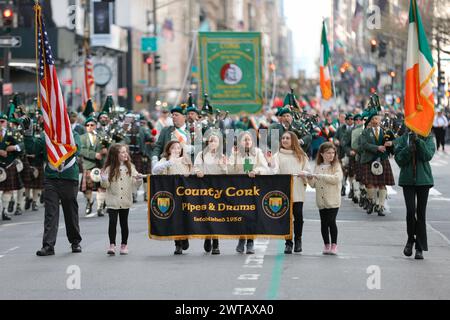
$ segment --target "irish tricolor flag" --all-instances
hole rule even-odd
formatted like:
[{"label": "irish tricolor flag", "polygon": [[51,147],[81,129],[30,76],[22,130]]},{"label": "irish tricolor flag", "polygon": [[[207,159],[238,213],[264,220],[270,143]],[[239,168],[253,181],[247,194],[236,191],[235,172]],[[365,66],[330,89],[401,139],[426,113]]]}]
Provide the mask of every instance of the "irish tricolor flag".
[{"label": "irish tricolor flag", "polygon": [[332,97],[332,90],[330,72],[329,68],[330,60],[330,55],[325,26],[325,24],[323,21],[322,37],[321,41],[320,62],[320,85],[323,99],[328,100]]},{"label": "irish tricolor flag", "polygon": [[409,19],[409,28],[407,58],[406,83],[405,108],[405,123],[407,127],[418,134],[425,136],[429,135],[434,119],[434,97],[432,87],[432,77],[435,70],[433,66],[433,60],[417,5],[416,0],[411,0],[410,4]]}]

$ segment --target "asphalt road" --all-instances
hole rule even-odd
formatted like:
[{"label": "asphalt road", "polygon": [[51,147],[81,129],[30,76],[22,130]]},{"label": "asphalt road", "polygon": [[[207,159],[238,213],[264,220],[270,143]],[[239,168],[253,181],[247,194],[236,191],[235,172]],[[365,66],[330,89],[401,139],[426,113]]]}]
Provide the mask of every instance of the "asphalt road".
[{"label": "asphalt road", "polygon": [[[108,257],[106,253],[108,242],[108,217],[80,217],[83,253],[72,254],[65,235],[63,218],[61,218],[55,257],[38,257],[34,254],[41,245],[43,226],[43,208],[34,213],[30,211],[8,222],[0,222],[0,299],[155,299],[159,300],[266,299],[450,299],[450,216],[449,212],[450,200],[450,155],[439,152],[431,162],[435,178],[435,186],[430,195],[427,212],[429,249],[423,262],[404,257],[402,252],[406,239],[405,211],[401,188],[397,186],[389,189],[389,195],[387,216],[368,215],[348,199],[344,199],[338,217],[339,239],[339,254],[335,256],[323,256],[319,217],[312,190],[308,190],[304,211],[305,221],[302,254],[283,255],[284,241],[259,239],[255,241],[256,255],[239,254],[235,252],[236,240],[224,240],[220,242],[221,255],[215,256],[204,253],[202,240],[191,240],[189,249],[181,256],[173,256],[174,245],[172,241],[149,240],[147,236],[147,209],[140,192],[139,202],[132,210],[130,217],[129,255]],[[85,202],[80,194],[80,212],[84,212]],[[394,176],[398,178],[398,168],[393,162]]]}]

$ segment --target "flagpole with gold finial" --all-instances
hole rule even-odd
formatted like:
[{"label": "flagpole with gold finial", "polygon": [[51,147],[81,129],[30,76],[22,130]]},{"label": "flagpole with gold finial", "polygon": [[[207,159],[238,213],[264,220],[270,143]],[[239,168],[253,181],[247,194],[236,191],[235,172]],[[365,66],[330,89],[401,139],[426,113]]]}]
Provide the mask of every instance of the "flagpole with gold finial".
[{"label": "flagpole with gold finial", "polygon": [[38,32],[39,20],[41,13],[41,8],[39,2],[39,0],[35,0],[35,4],[34,8],[35,14],[35,48],[36,76],[36,82],[37,102],[37,106],[39,110],[41,107],[40,95],[39,74],[39,62],[38,43],[39,39],[38,38]]}]

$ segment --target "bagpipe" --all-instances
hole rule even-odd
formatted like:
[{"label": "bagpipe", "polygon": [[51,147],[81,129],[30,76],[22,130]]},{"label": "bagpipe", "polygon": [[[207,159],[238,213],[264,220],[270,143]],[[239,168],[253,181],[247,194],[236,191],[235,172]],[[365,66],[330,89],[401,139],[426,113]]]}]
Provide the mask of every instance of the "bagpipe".
[{"label": "bagpipe", "polygon": [[299,106],[295,98],[294,91],[291,87],[291,91],[288,97],[288,102],[289,108],[293,116],[293,120],[289,129],[291,131],[295,133],[299,139],[311,133],[312,133],[313,129],[319,121],[319,116],[310,114],[306,111],[302,111]]}]

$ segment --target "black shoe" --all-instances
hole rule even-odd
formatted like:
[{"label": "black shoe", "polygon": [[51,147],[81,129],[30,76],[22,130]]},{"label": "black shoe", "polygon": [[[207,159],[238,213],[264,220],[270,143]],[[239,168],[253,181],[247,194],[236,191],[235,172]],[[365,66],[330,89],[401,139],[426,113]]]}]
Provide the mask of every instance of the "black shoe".
[{"label": "black shoe", "polygon": [[236,251],[239,253],[244,253],[245,240],[244,239],[240,239],[236,248]]},{"label": "black shoe", "polygon": [[218,255],[220,254],[219,245],[219,240],[217,239],[215,239],[211,242],[213,243],[212,254],[214,255]]},{"label": "black shoe", "polygon": [[103,217],[104,216],[103,211],[101,208],[99,209],[97,209],[97,214],[99,217]]},{"label": "black shoe", "polygon": [[249,240],[247,241],[246,250],[246,254],[254,254],[255,252],[254,248],[254,244],[253,240]]},{"label": "black shoe", "polygon": [[25,202],[25,206],[24,208],[25,210],[29,210],[33,201],[32,199],[28,198],[27,198]]},{"label": "black shoe", "polygon": [[286,244],[285,247],[284,253],[287,254],[292,254],[292,251],[293,249],[291,244]]},{"label": "black shoe", "polygon": [[209,253],[210,251],[211,253],[211,239],[205,239],[204,244],[204,248],[205,252]]},{"label": "black shoe", "polygon": [[88,215],[92,213],[92,207],[94,202],[90,202],[89,204],[89,201],[86,205],[86,207],[85,214]]},{"label": "black shoe", "polygon": [[144,202],[147,202],[148,200],[147,194],[145,192],[144,194]]},{"label": "black shoe", "polygon": [[359,207],[361,207],[361,209],[364,205],[364,199],[361,197],[360,196],[359,203]]},{"label": "black shoe", "polygon": [[8,205],[8,212],[13,212],[15,202],[11,200]]},{"label": "black shoe", "polygon": [[220,253],[220,251],[218,247],[214,248],[213,248],[211,253],[213,254],[211,255],[219,255]]},{"label": "black shoe", "polygon": [[81,248],[80,244],[72,244],[71,246],[73,254],[74,253],[80,253],[82,252],[82,248]]},{"label": "black shoe", "polygon": [[415,259],[419,260],[423,260],[424,258],[422,250],[417,250],[416,248]]},{"label": "black shoe", "polygon": [[11,219],[5,212],[5,210],[3,210],[2,216],[2,220],[5,221],[10,221]]},{"label": "black shoe", "polygon": [[188,250],[189,246],[189,241],[187,238],[186,240],[182,240],[181,242],[182,250]]},{"label": "black shoe", "polygon": [[352,198],[353,203],[358,204],[359,202],[358,198],[354,195]]},{"label": "black shoe", "polygon": [[296,239],[294,242],[294,252],[299,253],[297,252],[302,252],[302,243],[301,239]]},{"label": "black shoe", "polygon": [[411,242],[407,242],[406,246],[405,247],[403,252],[405,256],[409,257],[412,256],[413,243]]},{"label": "black shoe", "polygon": [[181,255],[182,253],[182,249],[181,245],[176,245],[175,248],[176,246],[174,253],[176,255]]},{"label": "black shoe", "polygon": [[32,211],[38,211],[38,207],[36,202],[34,200],[32,203]]},{"label": "black shoe", "polygon": [[378,206],[378,210],[376,211],[378,211],[378,215],[381,217],[385,217],[386,215],[384,213],[384,207],[380,206]]},{"label": "black shoe", "polygon": [[349,199],[353,199],[354,195],[354,193],[353,189],[351,189],[348,196]]},{"label": "black shoe", "polygon": [[367,208],[367,214],[371,214],[372,213],[374,208],[374,204],[370,202],[369,203],[369,204]]},{"label": "black shoe", "polygon": [[370,201],[368,199],[364,199],[364,203],[363,208],[366,212],[370,204]]},{"label": "black shoe", "polygon": [[44,247],[42,248],[36,252],[36,255],[39,256],[47,256],[54,255],[55,253],[53,248],[48,247]]},{"label": "black shoe", "polygon": [[16,209],[15,213],[13,214],[17,216],[18,216],[22,215],[22,211],[20,207],[18,206]]},{"label": "black shoe", "polygon": [[344,185],[341,189],[341,196],[345,196],[346,194],[346,189]]},{"label": "black shoe", "polygon": [[42,191],[40,195],[40,197],[39,201],[42,205],[44,202],[44,192]]}]

